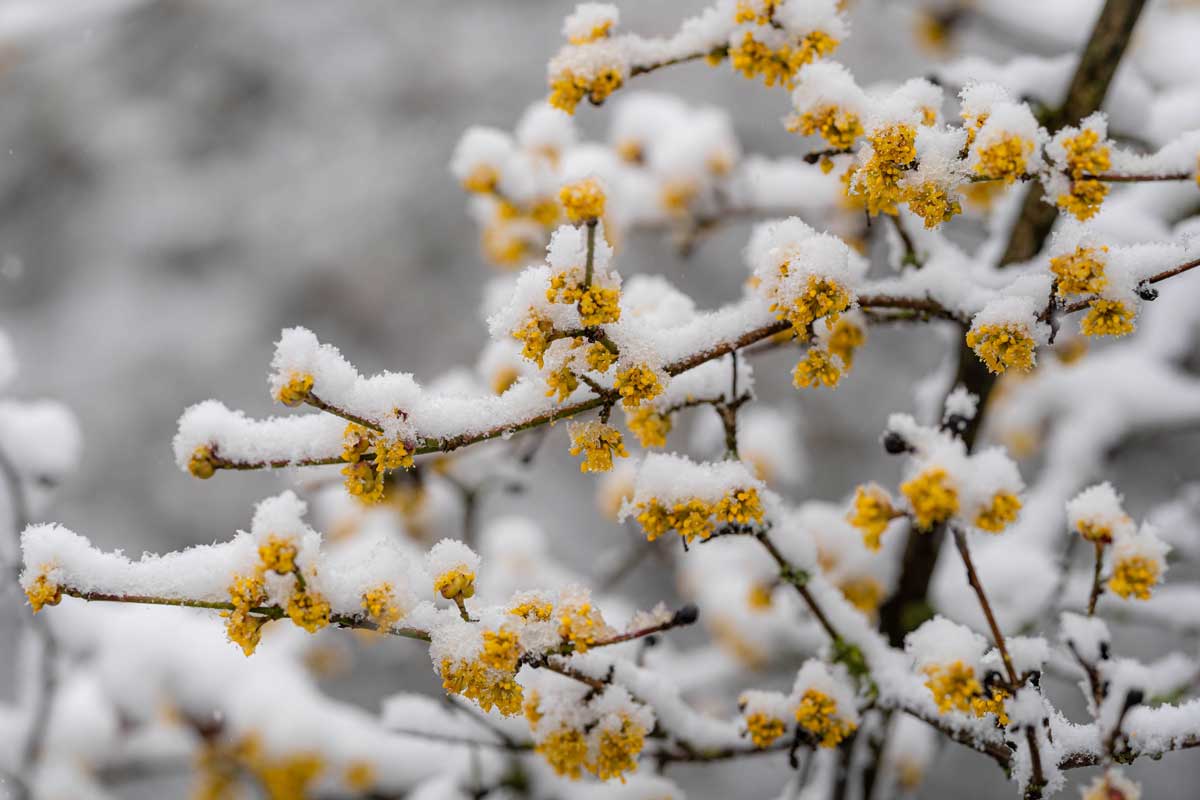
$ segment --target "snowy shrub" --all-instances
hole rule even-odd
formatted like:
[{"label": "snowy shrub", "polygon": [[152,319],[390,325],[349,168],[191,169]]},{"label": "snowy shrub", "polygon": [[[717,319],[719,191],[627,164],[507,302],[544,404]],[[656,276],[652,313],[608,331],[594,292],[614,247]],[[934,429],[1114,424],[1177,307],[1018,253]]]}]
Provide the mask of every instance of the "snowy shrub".
[{"label": "snowy shrub", "polygon": [[[682,798],[677,763],[715,772],[752,757],[790,765],[782,797],[879,799],[918,792],[942,741],[979,752],[1020,797],[1082,792],[1088,800],[1135,799],[1141,791],[1120,767],[1200,744],[1195,647],[1156,659],[1113,642],[1106,619],[1194,632],[1197,589],[1168,560],[1200,556],[1195,499],[1161,497],[1159,509],[1138,519],[1106,476],[1108,453],[1128,435],[1200,422],[1200,383],[1184,364],[1200,324],[1195,279],[1175,278],[1200,265],[1200,114],[1199,60],[1179,52],[1172,28],[1200,34],[1200,11],[1180,4],[923,2],[913,9],[927,43],[943,48],[978,14],[1021,35],[1044,13],[1077,41],[1070,55],[938,58],[925,76],[866,86],[835,58],[851,31],[845,5],[834,0],[719,0],[661,38],[624,31],[616,6],[584,2],[561,25],[565,42],[548,60],[548,91],[508,130],[477,126],[462,133],[449,168],[468,196],[484,257],[505,271],[486,291],[487,342],[477,363],[424,386],[407,372],[364,375],[335,347],[299,326],[281,332],[266,381],[273,399],[293,411],[261,420],[210,399],[184,410],[173,445],[177,466],[197,478],[286,468],[296,485],[258,503],[244,532],[214,532],[214,544],[132,558],[42,518],[43,490],[69,473],[80,443],[69,414],[56,405],[0,401],[0,455],[20,538],[20,579],[47,659],[25,671],[46,678],[0,716],[1,768],[34,797],[103,797],[104,765],[183,754],[194,764],[196,797],[225,798],[250,785],[270,797]],[[851,392],[864,347],[905,325],[948,352],[916,401],[896,395],[877,456],[897,463],[896,481],[863,480],[843,497],[813,500],[803,485],[825,454],[802,451],[786,398],[758,395],[753,371],[759,353],[792,353],[791,381],[799,393]],[[542,445],[569,451],[596,489],[598,512],[639,532],[635,557],[657,552],[664,601],[644,609],[554,560],[543,531],[525,518],[480,519],[480,497],[526,480]],[[336,628],[427,654],[441,698],[398,682],[379,715],[355,709],[322,693],[306,665]],[[711,311],[625,256],[630,235],[667,232],[685,253],[716,228],[745,216],[757,221],[745,244],[742,295]],[[771,86],[795,152],[775,157],[746,152],[729,112],[636,88],[643,74],[707,65]],[[608,137],[588,142],[573,119],[600,104]],[[1047,675],[1083,690],[1082,716],[1065,697]],[[14,372],[3,344],[0,378]],[[99,603],[132,606],[107,615]]]}]

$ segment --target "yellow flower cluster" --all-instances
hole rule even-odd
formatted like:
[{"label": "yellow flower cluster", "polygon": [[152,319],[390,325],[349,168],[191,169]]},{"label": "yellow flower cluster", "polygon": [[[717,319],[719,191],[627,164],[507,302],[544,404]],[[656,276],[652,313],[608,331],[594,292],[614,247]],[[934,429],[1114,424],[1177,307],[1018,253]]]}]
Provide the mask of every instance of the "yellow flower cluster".
[{"label": "yellow flower cluster", "polygon": [[[344,431],[342,458],[347,464],[341,471],[345,479],[345,486],[349,494],[368,504],[375,503],[383,499],[385,491],[385,479],[387,471],[400,468],[409,469],[413,467],[413,452],[406,443],[399,439],[389,439],[384,433],[372,431],[355,423],[350,423]],[[369,452],[373,454],[373,461],[363,460]]]},{"label": "yellow flower cluster", "polygon": [[872,155],[865,165],[858,170],[851,185],[856,186],[858,191],[865,195],[867,211],[872,216],[882,214],[897,215],[897,204],[904,199],[904,193],[899,184],[906,170],[917,158],[915,143],[916,131],[912,125],[898,124],[884,127],[871,132],[868,136],[872,149]]},{"label": "yellow flower cluster", "polygon": [[910,210],[923,219],[925,228],[932,229],[962,213],[962,208],[959,200],[951,195],[951,190],[935,181],[925,181],[917,186],[907,189],[903,196]]},{"label": "yellow flower cluster", "polygon": [[1131,333],[1135,329],[1133,309],[1123,301],[1103,298],[1098,298],[1090,302],[1088,311],[1081,321],[1080,331],[1087,336],[1111,336],[1118,337]]},{"label": "yellow flower cluster", "polygon": [[304,403],[310,395],[314,382],[313,375],[305,373],[292,373],[287,381],[277,390],[275,398],[278,402],[290,407],[295,407]]},{"label": "yellow flower cluster", "polygon": [[1067,160],[1066,169],[1071,181],[1070,192],[1058,196],[1057,204],[1082,222],[1097,214],[1109,189],[1106,183],[1090,177],[1103,173],[1111,167],[1111,155],[1109,146],[1101,140],[1097,130],[1086,129],[1072,137],[1066,138],[1063,142]]},{"label": "yellow flower cluster", "polygon": [[873,484],[856,487],[852,510],[846,517],[848,522],[862,533],[864,545],[872,551],[878,551],[881,546],[881,538],[891,520],[904,515],[892,505],[891,498],[883,488]]},{"label": "yellow flower cluster", "polygon": [[1107,252],[1107,247],[1094,248],[1080,246],[1070,253],[1050,259],[1050,269],[1056,278],[1056,292],[1061,297],[1076,294],[1097,294],[1105,288],[1108,282],[1105,273],[1105,262],[1101,254]]},{"label": "yellow flower cluster", "polygon": [[544,356],[553,340],[554,326],[550,320],[532,312],[522,326],[511,334],[514,339],[523,343],[522,355],[525,359],[535,362],[539,368],[544,367]]},{"label": "yellow flower cluster", "polygon": [[606,346],[603,343],[597,342],[589,346],[585,354],[585,362],[589,368],[600,373],[605,373],[615,363],[617,356]]},{"label": "yellow flower cluster", "polygon": [[663,388],[657,373],[646,365],[635,365],[617,372],[615,383],[615,388],[620,395],[623,407],[627,409],[634,409],[640,407],[642,403],[652,400],[663,392]]},{"label": "yellow flower cluster", "polygon": [[[802,340],[810,339],[810,327],[819,319],[823,319],[830,328],[851,305],[850,295],[847,289],[832,279],[810,275],[802,292],[789,302],[774,302],[769,309],[776,314],[777,319],[788,321],[792,326],[794,335]],[[786,270],[785,264],[780,270]]]},{"label": "yellow flower cluster", "polygon": [[587,765],[589,770],[599,779],[603,781],[618,778],[624,783],[626,774],[636,771],[638,757],[644,747],[646,730],[639,724],[622,714],[621,724],[619,728],[604,727],[599,733],[596,758]]},{"label": "yellow flower cluster", "polygon": [[61,601],[62,595],[61,587],[49,580],[47,573],[53,569],[52,565],[43,565],[40,573],[30,587],[24,590],[34,613],[38,613],[43,607],[56,605]]},{"label": "yellow flower cluster", "polygon": [[226,745],[216,741],[207,741],[200,753],[198,765],[200,781],[194,796],[206,800],[224,800],[237,795],[236,784],[239,774],[246,773],[253,777],[267,800],[292,800],[310,796],[312,784],[327,767],[323,759],[318,753],[299,751],[281,756],[268,756],[257,734],[251,734],[234,743]]},{"label": "yellow flower cluster", "polygon": [[620,69],[614,65],[600,70],[590,77],[565,69],[551,79],[548,101],[551,105],[573,115],[578,103],[586,97],[595,105],[602,104],[609,96],[623,85],[624,78]]},{"label": "yellow flower cluster", "polygon": [[834,326],[827,343],[828,348],[831,353],[841,359],[847,372],[851,369],[855,352],[866,343],[866,333],[865,328],[845,317],[840,317]]},{"label": "yellow flower cluster", "polygon": [[[603,287],[594,283],[586,287],[569,279],[566,273],[559,273],[551,276],[550,285],[546,293],[547,300],[553,303],[574,304],[578,308],[583,326],[592,327],[618,321],[620,317],[620,291],[614,287]],[[529,338],[513,335],[526,341],[526,347],[529,348]],[[532,319],[526,323],[526,330],[530,325]],[[540,351],[545,353],[545,346]],[[539,367],[542,365],[539,357]]]},{"label": "yellow flower cluster", "polygon": [[1008,720],[1003,708],[1003,702],[1008,693],[998,687],[986,690],[977,678],[973,667],[961,661],[955,661],[944,665],[932,664],[923,668],[927,678],[925,685],[930,691],[940,714],[956,711],[973,714],[980,718],[989,713],[995,714],[1001,725],[1007,724]]},{"label": "yellow flower cluster", "polygon": [[689,544],[697,538],[708,539],[714,531],[717,523],[736,525],[762,524],[764,517],[764,511],[757,488],[733,489],[712,505],[696,497],[675,503],[669,507],[654,497],[636,506],[638,513],[636,518],[650,542],[655,540],[670,530],[674,530]]},{"label": "yellow flower cluster", "polygon": [[1020,499],[1013,493],[1005,491],[1001,491],[994,494],[990,503],[978,512],[974,521],[975,527],[994,533],[1002,532],[1008,525],[1015,521],[1022,506]]},{"label": "yellow flower cluster", "polygon": [[440,667],[443,689],[451,694],[456,694],[473,701],[486,713],[494,707],[504,716],[513,716],[521,713],[523,701],[523,688],[516,682],[514,674],[492,669],[480,660],[474,661],[454,661],[447,658],[442,660]]},{"label": "yellow flower cluster", "polygon": [[523,650],[520,644],[519,635],[514,631],[504,628],[497,631],[486,631],[482,634],[483,650],[479,660],[490,668],[504,672],[515,673]]},{"label": "yellow flower cluster", "polygon": [[865,615],[872,616],[877,612],[884,598],[884,586],[872,576],[863,575],[846,578],[838,583],[838,588],[849,603]]},{"label": "yellow flower cluster", "polygon": [[756,712],[746,716],[744,721],[752,742],[756,748],[763,749],[770,746],[773,742],[783,735],[786,729],[786,725],[784,721],[763,712]]},{"label": "yellow flower cluster", "polygon": [[957,490],[950,481],[947,471],[939,466],[922,472],[908,481],[900,485],[900,490],[910,503],[916,527],[921,530],[928,530],[947,520],[959,510],[959,500]]},{"label": "yellow flower cluster", "polygon": [[551,602],[536,599],[532,599],[519,603],[509,610],[509,614],[527,620],[549,621],[553,615],[554,608]]},{"label": "yellow flower cluster", "polygon": [[557,396],[557,402],[564,402],[578,387],[579,381],[568,365],[564,365],[546,376],[547,391],[544,396],[549,397]]},{"label": "yellow flower cluster", "polygon": [[796,388],[807,388],[824,386],[833,388],[840,382],[842,375],[842,370],[839,362],[834,359],[830,351],[814,346],[807,350],[805,358],[798,362],[793,372],[793,382]]},{"label": "yellow flower cluster", "polygon": [[447,600],[468,599],[474,596],[475,590],[475,573],[464,566],[457,566],[436,576],[434,582],[434,590]]},{"label": "yellow flower cluster", "polygon": [[773,16],[776,8],[781,0],[738,0],[736,7],[734,21],[739,25],[744,23],[753,22],[760,25],[770,24],[773,20]]},{"label": "yellow flower cluster", "polygon": [[978,148],[978,162],[975,168],[976,173],[989,179],[1001,181],[1007,185],[1024,176],[1026,171],[1028,158],[1034,148],[1034,143],[1015,134],[1008,134],[1000,137],[990,144]]},{"label": "yellow flower cluster", "polygon": [[797,724],[814,738],[821,747],[830,748],[835,747],[856,729],[857,725],[850,721],[837,716],[837,702],[830,696],[818,690],[809,688],[804,692],[795,713]]},{"label": "yellow flower cluster", "polygon": [[188,470],[190,474],[199,479],[207,479],[212,477],[216,468],[216,459],[211,446],[201,445],[194,450],[188,462]]},{"label": "yellow flower cluster", "polygon": [[790,118],[787,123],[787,131],[807,135],[820,135],[834,150],[849,150],[857,138],[863,135],[863,127],[857,114],[834,105],[827,105]]},{"label": "yellow flower cluster", "polygon": [[557,611],[557,620],[559,627],[559,634],[565,642],[571,644],[575,652],[583,653],[612,631],[599,608],[584,598],[583,600],[561,602]]},{"label": "yellow flower cluster", "polygon": [[319,594],[309,592],[303,589],[298,588],[290,595],[286,611],[293,623],[311,633],[315,632],[328,624],[331,610],[330,604]]},{"label": "yellow flower cluster", "polygon": [[611,32],[613,25],[613,19],[606,19],[594,25],[586,34],[572,36],[567,39],[573,45],[581,45],[601,40],[607,38]]},{"label": "yellow flower cluster", "polygon": [[583,453],[584,459],[580,466],[580,472],[606,472],[612,469],[614,456],[627,457],[628,453],[624,446],[621,433],[615,428],[604,423],[590,421],[585,423],[571,425],[570,429],[571,441],[570,454],[577,456]]},{"label": "yellow flower cluster", "polygon": [[1122,598],[1133,597],[1140,600],[1149,600],[1152,588],[1158,583],[1161,572],[1159,564],[1156,560],[1136,554],[1116,559],[1108,585],[1109,589]]},{"label": "yellow flower cluster", "polygon": [[626,425],[637,437],[641,446],[645,448],[656,447],[665,447],[667,443],[667,436],[673,426],[670,415],[662,414],[652,407],[644,406],[626,416]]},{"label": "yellow flower cluster", "polygon": [[284,575],[295,572],[297,568],[296,559],[298,552],[292,539],[270,534],[265,542],[257,548],[262,570]]},{"label": "yellow flower cluster", "polygon": [[580,779],[587,761],[588,747],[585,735],[581,730],[571,727],[564,727],[543,737],[535,746],[535,751],[542,756],[557,775],[576,780]]},{"label": "yellow flower cluster", "polygon": [[793,88],[796,75],[801,68],[818,58],[832,53],[838,47],[839,41],[823,31],[813,31],[804,37],[794,46],[786,44],[774,49],[756,38],[752,32],[747,31],[740,43],[732,47],[729,52],[732,68],[749,79],[761,77],[767,87],[778,85]]},{"label": "yellow flower cluster", "polygon": [[1024,325],[1015,323],[985,324],[973,327],[966,335],[966,344],[971,347],[992,373],[1000,374],[1011,368],[1022,372],[1032,370],[1036,345],[1028,329]]},{"label": "yellow flower cluster", "polygon": [[570,221],[576,225],[598,219],[604,214],[606,197],[602,188],[597,180],[591,177],[562,186],[559,195],[560,201]]},{"label": "yellow flower cluster", "polygon": [[384,582],[363,593],[361,599],[361,606],[369,619],[373,621],[382,628],[389,628],[402,618],[402,611],[396,602],[392,585],[388,582]]},{"label": "yellow flower cluster", "polygon": [[266,624],[268,618],[251,614],[252,609],[262,606],[267,600],[266,589],[260,574],[247,577],[235,576],[228,589],[232,610],[222,611],[221,616],[227,619],[226,628],[229,639],[241,647],[246,656],[252,655],[260,640],[262,627]]}]

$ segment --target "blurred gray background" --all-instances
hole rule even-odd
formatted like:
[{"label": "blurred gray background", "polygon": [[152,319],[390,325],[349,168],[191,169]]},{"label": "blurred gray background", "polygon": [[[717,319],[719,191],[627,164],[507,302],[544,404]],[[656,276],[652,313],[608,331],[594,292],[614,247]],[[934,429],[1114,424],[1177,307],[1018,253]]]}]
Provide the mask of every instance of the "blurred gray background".
[{"label": "blurred gray background", "polygon": [[[281,488],[287,477],[236,473],[200,483],[176,469],[169,447],[178,415],[189,404],[214,396],[257,417],[273,412],[265,380],[274,341],[283,326],[304,325],[338,348],[363,371],[404,370],[427,382],[453,364],[473,364],[487,334],[477,310],[490,269],[477,253],[477,232],[446,166],[460,131],[475,122],[511,128],[527,104],[545,95],[545,62],[559,46],[561,21],[574,3],[483,0],[417,4],[385,0],[61,0],[63,15],[20,13],[41,3],[0,3],[0,325],[13,339],[22,368],[15,395],[61,398],[79,415],[85,443],[83,468],[64,489],[50,516],[107,548],[162,551],[223,538],[248,523],[253,502]],[[925,332],[894,328],[879,332],[838,394],[791,390],[787,355],[758,363],[759,392],[773,402],[797,405],[805,420],[802,447],[822,462],[796,497],[838,498],[863,479],[895,477],[875,442],[888,412],[913,409],[912,384],[942,359],[948,341]],[[693,102],[727,106],[746,152],[801,153],[780,124],[787,97],[719,69],[690,65],[639,80],[638,88],[669,88]],[[735,298],[746,273],[739,255],[748,226],[724,228],[686,262],[662,239],[640,234],[622,254],[621,271],[664,274],[707,307]],[[864,82],[923,74],[903,3],[861,0],[852,9],[853,34],[838,55]],[[1130,443],[1118,475],[1135,516],[1169,497],[1194,470],[1200,438],[1195,432]],[[567,465],[565,431],[552,432],[533,493],[497,502],[549,522],[589,504],[594,482]],[[951,746],[922,795],[1010,798],[1014,792],[979,758]],[[665,33],[703,3],[644,0],[622,4],[622,28]],[[584,573],[596,552],[625,544],[624,534],[608,523],[575,517],[577,533],[559,554]],[[1195,755],[1177,755],[1162,770],[1135,769],[1152,798],[1192,796],[1178,787],[1200,776]],[[370,708],[395,685],[381,672],[346,695]],[[576,118],[585,136],[603,136],[607,111],[582,106]],[[637,597],[655,600],[674,590],[650,570],[640,572]],[[782,767],[758,763],[762,794],[782,784]],[[0,635],[9,636],[12,615],[3,613]]]}]

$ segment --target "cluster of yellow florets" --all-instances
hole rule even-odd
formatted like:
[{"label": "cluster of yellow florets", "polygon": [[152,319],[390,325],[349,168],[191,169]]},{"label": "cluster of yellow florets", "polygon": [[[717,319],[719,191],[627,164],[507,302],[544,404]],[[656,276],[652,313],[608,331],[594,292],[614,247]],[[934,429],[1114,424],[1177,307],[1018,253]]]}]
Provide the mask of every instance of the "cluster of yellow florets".
[{"label": "cluster of yellow florets", "polygon": [[39,574],[25,591],[26,595],[35,614],[45,607],[57,605],[61,601],[63,589],[47,576],[53,569],[53,565],[43,565]]},{"label": "cluster of yellow florets", "polygon": [[434,578],[434,590],[446,599],[451,600],[469,599],[475,595],[475,573],[464,565],[460,565],[444,571]]},{"label": "cluster of yellow florets", "polygon": [[794,45],[787,44],[774,48],[757,39],[752,32],[746,31],[740,43],[729,48],[729,56],[734,70],[750,79],[761,77],[767,87],[778,85],[793,88],[796,75],[802,67],[821,57],[831,53],[838,47],[839,41],[823,31],[812,31]]},{"label": "cluster of yellow florets", "polygon": [[642,403],[652,400],[663,392],[663,388],[656,371],[645,365],[637,364],[616,373],[615,387],[621,398],[622,404],[627,410],[639,408]]},{"label": "cluster of yellow florets", "polygon": [[440,663],[440,673],[445,691],[476,702],[485,713],[495,707],[503,716],[513,716],[521,713],[523,701],[523,688],[516,682],[514,674],[491,668],[481,660],[469,661],[456,661],[446,658]]},{"label": "cluster of yellow florets", "polygon": [[923,669],[927,678],[925,685],[930,691],[940,714],[957,711],[982,717],[989,713],[995,714],[999,723],[1004,726],[1008,721],[1002,704],[1008,695],[1003,689],[996,687],[986,690],[976,676],[974,668],[961,660],[944,664],[930,664]]},{"label": "cluster of yellow florets", "polygon": [[553,617],[554,605],[548,601],[536,598],[531,598],[518,603],[509,610],[509,614],[526,620],[548,621]]},{"label": "cluster of yellow florets", "polygon": [[[794,335],[804,341],[811,337],[811,326],[819,319],[824,319],[827,327],[831,327],[850,306],[851,298],[848,290],[836,281],[814,275],[809,275],[804,290],[792,299],[777,298],[770,308],[779,320],[786,320],[791,324]],[[786,265],[782,265],[781,270],[786,270]]]},{"label": "cluster of yellow florets", "polygon": [[649,541],[653,541],[669,531],[674,530],[689,544],[697,538],[707,540],[716,529],[717,524],[739,525],[762,524],[764,517],[764,510],[757,488],[733,489],[715,503],[709,503],[697,498],[677,501],[669,506],[655,498],[637,504],[637,520]]},{"label": "cluster of yellow florets", "polygon": [[647,731],[639,724],[622,713],[619,727],[605,727],[601,729],[598,737],[596,758],[588,764],[589,770],[600,780],[609,780],[617,777],[624,783],[624,775],[637,770],[637,758],[643,748]]},{"label": "cluster of yellow florets", "polygon": [[768,747],[786,732],[786,724],[783,720],[760,711],[745,715],[744,720],[747,731],[754,746],[760,749]]},{"label": "cluster of yellow florets", "polygon": [[556,610],[559,634],[564,641],[572,646],[575,652],[584,653],[597,642],[609,635],[612,630],[605,620],[600,609],[585,596],[580,598],[562,600]]},{"label": "cluster of yellow florets", "polygon": [[878,551],[881,546],[881,538],[892,519],[903,516],[902,512],[893,507],[891,496],[881,487],[874,484],[868,484],[856,488],[852,509],[846,518],[849,523],[861,532],[865,546],[872,551]]},{"label": "cluster of yellow florets", "polygon": [[553,341],[554,326],[552,321],[535,313],[531,313],[520,328],[512,332],[512,337],[523,344],[522,354],[524,358],[537,364],[540,369],[544,366],[544,356]]},{"label": "cluster of yellow florets", "polygon": [[215,473],[217,461],[212,448],[206,445],[201,445],[196,448],[189,459],[188,468],[189,473],[198,479],[207,479],[212,477]]},{"label": "cluster of yellow florets", "polygon": [[1005,491],[999,491],[994,494],[989,504],[981,508],[976,515],[974,521],[975,527],[994,533],[998,533],[1002,531],[1010,524],[1015,521],[1022,506],[1020,499],[1013,493]]},{"label": "cluster of yellow florets", "polygon": [[1027,327],[1018,323],[1006,323],[1002,324],[984,324],[973,327],[966,335],[966,342],[993,373],[1000,374],[1011,368],[1020,371],[1029,371],[1033,367],[1036,344]]},{"label": "cluster of yellow florets", "polygon": [[617,355],[605,345],[599,341],[590,345],[585,352],[585,362],[590,369],[600,373],[605,373],[612,365],[616,361]]},{"label": "cluster of yellow florets", "polygon": [[535,746],[535,751],[543,757],[556,774],[575,780],[579,780],[587,763],[588,745],[584,732],[574,727],[563,727],[544,736]]},{"label": "cluster of yellow florets", "polygon": [[1135,312],[1125,301],[1103,298],[1098,298],[1089,302],[1089,309],[1081,321],[1080,330],[1085,336],[1110,336],[1119,337],[1133,332],[1135,328],[1134,322]]},{"label": "cluster of yellow florets", "polygon": [[[310,796],[312,784],[327,767],[319,753],[299,751],[279,756],[268,755],[258,736],[252,733],[233,743],[223,743],[217,739],[206,740],[199,754],[197,764],[199,780],[193,796],[199,800],[223,800],[237,795],[236,787],[240,775],[248,775],[256,781],[267,800],[290,800]],[[358,762],[369,769],[367,762]],[[356,788],[367,788],[368,784]]]},{"label": "cluster of yellow florets", "polygon": [[286,406],[293,407],[301,405],[309,398],[314,382],[312,374],[293,372],[283,385],[278,388],[275,395],[275,399]]},{"label": "cluster of yellow florets", "polygon": [[949,188],[935,181],[926,181],[904,191],[903,197],[911,211],[922,218],[927,229],[932,229],[962,213],[961,204]]},{"label": "cluster of yellow florets", "polygon": [[670,414],[663,414],[651,406],[643,406],[626,416],[626,425],[637,437],[640,444],[643,448],[658,447],[665,447],[667,443],[667,437],[673,425]]},{"label": "cluster of yellow florets", "polygon": [[842,375],[842,364],[830,351],[823,348],[814,346],[808,349],[804,358],[798,362],[793,372],[793,382],[796,388],[827,387],[834,387],[840,382]]},{"label": "cluster of yellow florets", "polygon": [[246,656],[252,655],[258,645],[261,635],[261,629],[269,619],[251,613],[252,609],[260,607],[267,601],[266,587],[260,574],[247,577],[235,576],[228,589],[232,609],[220,613],[227,619],[226,628],[227,634],[230,640],[241,647]]},{"label": "cluster of yellow florets", "polygon": [[976,173],[991,180],[998,180],[1008,185],[1025,175],[1029,158],[1034,148],[1034,143],[1016,134],[1007,134],[999,137],[991,143],[977,148],[978,160],[975,169]]},{"label": "cluster of yellow florets", "polygon": [[900,485],[900,491],[908,499],[916,527],[922,530],[928,530],[947,520],[959,510],[958,491],[952,483],[946,470],[938,466],[924,471]]},{"label": "cluster of yellow florets", "polygon": [[564,185],[560,190],[559,199],[570,221],[576,225],[596,220],[603,216],[605,208],[605,193],[597,180],[591,177],[582,180]]},{"label": "cluster of yellow florets", "polygon": [[857,138],[863,135],[863,127],[857,114],[834,105],[828,105],[790,117],[787,123],[787,131],[807,135],[820,135],[834,150],[849,150]]},{"label": "cluster of yellow florets", "polygon": [[381,628],[389,628],[401,619],[403,613],[396,600],[392,584],[388,582],[384,582],[363,593],[361,599],[361,606],[369,619],[376,623]]},{"label": "cluster of yellow florets", "polygon": [[896,215],[897,204],[904,199],[904,192],[900,186],[900,180],[917,157],[915,144],[916,130],[912,125],[896,124],[874,130],[867,136],[872,148],[870,159],[854,175],[853,181],[847,185],[865,196],[867,211],[872,216],[883,214]]},{"label": "cluster of yellow florets", "polygon": [[601,104],[624,83],[624,74],[618,66],[614,65],[597,70],[591,76],[564,69],[551,79],[548,101],[551,105],[564,111],[569,114],[573,114],[579,102],[586,97],[595,105]]},{"label": "cluster of yellow florets", "polygon": [[847,601],[865,615],[872,616],[877,612],[884,599],[884,587],[880,581],[870,575],[854,575],[842,579],[838,582],[837,587]]},{"label": "cluster of yellow florets", "polygon": [[[348,493],[366,503],[375,503],[383,499],[385,491],[385,478],[388,471],[401,468],[410,469],[413,465],[413,452],[405,442],[399,439],[391,439],[381,432],[372,431],[355,423],[350,423],[344,431],[342,460],[347,462],[342,471]],[[369,461],[364,458],[369,452],[374,457]]]},{"label": "cluster of yellow florets", "polygon": [[1082,294],[1097,294],[1105,288],[1108,282],[1105,273],[1105,261],[1102,254],[1107,252],[1107,247],[1096,248],[1080,246],[1070,253],[1050,259],[1050,269],[1056,278],[1055,284],[1057,294],[1061,297]]},{"label": "cluster of yellow florets", "polygon": [[551,397],[557,396],[557,402],[564,402],[578,388],[579,382],[577,377],[567,364],[551,372],[546,377],[547,390],[544,396]]},{"label": "cluster of yellow florets", "polygon": [[826,343],[830,352],[841,360],[847,372],[852,367],[855,352],[866,343],[866,332],[864,327],[846,317],[840,317],[834,325]]},{"label": "cluster of yellow florets", "polygon": [[[601,286],[595,283],[587,286],[573,280],[565,273],[559,273],[551,276],[550,285],[546,293],[547,300],[553,303],[574,304],[577,308],[584,326],[591,327],[618,321],[620,317],[620,292],[618,288]],[[522,338],[529,348],[530,337],[513,335]],[[522,333],[530,328],[528,321]]]},{"label": "cluster of yellow florets", "polygon": [[580,472],[606,472],[612,469],[614,456],[627,457],[628,453],[624,446],[622,435],[616,428],[602,422],[591,421],[583,423],[572,424],[569,429],[572,443],[569,451],[571,455],[585,455],[580,465]]},{"label": "cluster of yellow florets", "polygon": [[1057,204],[1083,222],[1097,213],[1108,191],[1107,184],[1090,176],[1102,174],[1111,167],[1110,147],[1100,139],[1098,132],[1092,129],[1085,129],[1076,135],[1065,139],[1062,144],[1066,152],[1066,170],[1071,180],[1070,192],[1058,196]]},{"label": "cluster of yellow florets", "polygon": [[1157,560],[1138,554],[1132,554],[1122,557],[1118,557],[1114,564],[1112,574],[1108,582],[1109,589],[1122,598],[1135,598],[1141,600],[1149,600],[1152,588],[1160,581],[1161,568]]},{"label": "cluster of yellow florets", "polygon": [[798,726],[809,734],[821,747],[834,748],[856,729],[857,725],[850,720],[839,717],[837,702],[827,694],[811,687],[804,692],[796,709],[795,715]]},{"label": "cluster of yellow florets", "polygon": [[315,632],[328,624],[331,610],[330,604],[320,595],[298,587],[289,597],[286,612],[293,623],[311,633]]}]

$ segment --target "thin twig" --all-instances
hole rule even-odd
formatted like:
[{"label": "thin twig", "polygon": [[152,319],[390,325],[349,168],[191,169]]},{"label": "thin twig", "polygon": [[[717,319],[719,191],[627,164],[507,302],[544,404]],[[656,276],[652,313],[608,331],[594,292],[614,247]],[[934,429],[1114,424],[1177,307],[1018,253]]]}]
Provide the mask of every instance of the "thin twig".
[{"label": "thin twig", "polygon": [[1094,616],[1098,601],[1103,591],[1102,576],[1102,572],[1104,549],[1104,544],[1098,541],[1094,543],[1095,551],[1095,559],[1091,591],[1089,596],[1087,616]]}]

